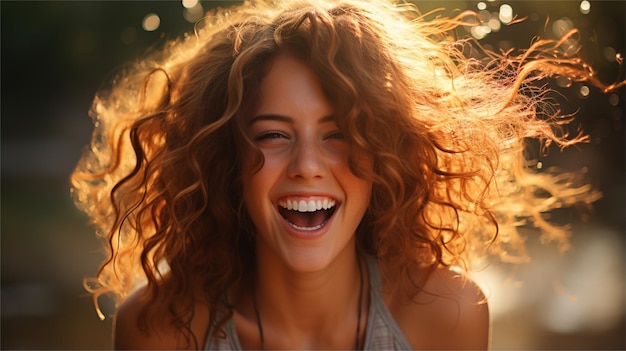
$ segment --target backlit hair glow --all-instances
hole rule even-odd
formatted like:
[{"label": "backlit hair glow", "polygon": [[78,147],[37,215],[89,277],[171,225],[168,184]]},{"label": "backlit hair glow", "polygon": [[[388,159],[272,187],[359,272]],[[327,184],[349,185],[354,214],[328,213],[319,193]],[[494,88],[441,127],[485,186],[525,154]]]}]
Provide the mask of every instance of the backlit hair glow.
[{"label": "backlit hair glow", "polygon": [[[385,277],[406,276],[408,265],[458,265],[467,269],[489,254],[514,263],[528,260],[523,238],[518,229],[523,226],[538,227],[544,240],[557,243],[564,250],[568,245],[568,228],[549,223],[545,215],[552,209],[596,201],[600,194],[584,184],[573,182],[576,175],[534,170],[523,154],[529,140],[538,139],[543,147],[553,144],[564,147],[588,140],[584,134],[567,130],[572,116],[562,115],[548,97],[549,91],[533,83],[557,75],[590,82],[603,89],[611,90],[596,80],[593,70],[578,58],[561,53],[559,41],[538,40],[518,55],[483,52],[483,59],[468,58],[467,50],[481,50],[473,41],[454,39],[454,29],[471,21],[473,14],[466,11],[453,18],[421,16],[413,5],[358,1],[258,1],[230,9],[212,11],[198,24],[196,33],[174,41],[120,73],[109,89],[99,92],[91,110],[96,125],[92,142],[72,176],[73,192],[78,206],[90,216],[107,245],[108,256],[95,279],[87,284],[97,297],[111,292],[121,300],[145,280],[149,283],[146,293],[174,317],[175,325],[190,338],[189,322],[199,292],[210,306],[212,322],[220,322],[232,312],[221,301],[226,291],[255,267],[253,229],[242,202],[240,175],[242,154],[255,147],[245,132],[245,119],[258,97],[257,90],[271,60],[279,53],[290,53],[311,66],[335,109],[336,119],[351,148],[350,165],[356,175],[374,180],[371,204],[357,232],[358,249],[388,263]],[[358,169],[356,159],[364,154],[374,157],[374,172]],[[158,315],[145,315],[145,330]],[[259,151],[255,152],[260,167],[263,161]]]}]

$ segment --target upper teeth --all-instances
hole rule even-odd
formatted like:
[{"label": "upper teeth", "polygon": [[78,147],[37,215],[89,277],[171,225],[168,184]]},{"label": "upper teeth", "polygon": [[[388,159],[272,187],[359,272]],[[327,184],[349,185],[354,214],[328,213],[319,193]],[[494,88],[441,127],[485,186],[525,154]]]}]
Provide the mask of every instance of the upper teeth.
[{"label": "upper teeth", "polygon": [[296,200],[284,199],[279,201],[279,206],[280,206],[289,210],[292,210],[300,212],[312,212],[324,209],[324,210],[329,209],[335,206],[335,199],[326,198],[325,199],[309,200]]}]

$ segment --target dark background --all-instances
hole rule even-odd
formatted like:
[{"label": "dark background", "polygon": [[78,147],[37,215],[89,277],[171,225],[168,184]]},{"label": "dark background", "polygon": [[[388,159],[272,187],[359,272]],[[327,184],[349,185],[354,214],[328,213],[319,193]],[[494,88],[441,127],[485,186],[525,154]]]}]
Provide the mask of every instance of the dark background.
[{"label": "dark background", "polygon": [[[1,296],[1,349],[106,349],[111,347],[111,318],[101,322],[94,311],[91,299],[82,287],[82,280],[95,274],[102,257],[100,245],[83,215],[74,208],[69,193],[68,177],[90,137],[92,124],[87,114],[94,94],[122,64],[139,56],[150,46],[192,30],[193,25],[183,17],[184,9],[180,1],[51,1],[39,2],[2,0],[0,4],[1,22]],[[511,271],[496,264],[476,277],[491,297],[494,349],[625,349],[624,296],[625,157],[624,130],[624,89],[605,95],[593,87],[587,96],[582,83],[562,83],[553,85],[562,94],[566,113],[578,111],[576,120],[591,137],[591,142],[560,153],[555,149],[547,156],[538,155],[544,167],[555,166],[572,170],[583,170],[593,184],[605,194],[583,223],[577,212],[565,212],[557,218],[573,226],[573,249],[562,255],[553,247],[538,244],[532,235],[528,239],[533,262],[520,267],[511,281]],[[610,58],[611,50],[625,56],[625,1],[591,1],[591,11],[584,15],[579,9],[580,1],[509,1],[516,15],[527,20],[491,33],[479,41],[491,48],[528,47],[534,37],[556,38],[553,23],[567,18],[580,32],[581,53],[597,70],[603,80],[609,83],[624,78],[623,67]],[[448,14],[454,9],[477,9],[477,1],[417,2],[424,12],[445,5]],[[157,13],[161,19],[161,26],[151,33],[142,29],[142,20],[147,13]],[[497,12],[503,1],[484,1],[488,11]],[[233,3],[228,1],[201,1],[204,8]],[[106,313],[114,311],[103,300]]]}]

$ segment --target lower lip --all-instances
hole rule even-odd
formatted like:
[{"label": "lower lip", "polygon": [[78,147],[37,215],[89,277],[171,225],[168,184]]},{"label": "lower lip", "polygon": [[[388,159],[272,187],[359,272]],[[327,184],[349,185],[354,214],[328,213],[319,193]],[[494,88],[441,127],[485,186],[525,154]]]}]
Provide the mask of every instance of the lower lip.
[{"label": "lower lip", "polygon": [[277,214],[281,220],[282,225],[287,233],[291,236],[300,239],[305,239],[309,240],[316,239],[324,235],[327,231],[336,214],[338,209],[336,209],[332,216],[319,228],[312,230],[302,230],[295,227],[288,222],[276,209]]}]

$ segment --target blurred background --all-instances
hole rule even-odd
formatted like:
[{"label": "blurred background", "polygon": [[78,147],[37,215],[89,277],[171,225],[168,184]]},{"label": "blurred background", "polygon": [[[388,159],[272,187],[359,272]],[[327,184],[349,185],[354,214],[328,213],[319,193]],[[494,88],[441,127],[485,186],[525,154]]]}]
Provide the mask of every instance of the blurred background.
[{"label": "blurred background", "polygon": [[[83,278],[95,275],[103,255],[87,219],[74,208],[69,192],[68,177],[89,140],[93,124],[87,114],[94,94],[122,64],[137,58],[151,46],[192,31],[193,25],[208,8],[231,5],[241,1],[5,1],[0,2],[1,26],[1,349],[111,349],[111,318],[100,321],[82,285]],[[625,349],[625,262],[624,258],[625,212],[625,188],[624,89],[604,95],[594,87],[558,78],[551,83],[562,95],[564,113],[577,112],[576,123],[591,135],[591,142],[563,152],[552,150],[548,156],[539,155],[538,169],[554,166],[580,171],[605,195],[586,216],[574,211],[563,211],[554,216],[559,222],[572,224],[572,249],[562,254],[553,246],[539,244],[536,233],[527,233],[532,262],[513,269],[494,264],[476,277],[490,297],[493,320],[493,349]],[[534,37],[558,38],[572,28],[579,28],[578,42],[567,43],[595,67],[605,83],[624,79],[623,66],[619,64],[625,53],[625,1],[484,1],[418,1],[423,13],[445,5],[447,15],[456,9],[477,11],[482,24],[471,30],[460,29],[458,33],[476,38],[484,47],[496,51],[528,47]],[[106,314],[114,310],[103,300]],[[526,21],[510,25],[521,17]]]}]

